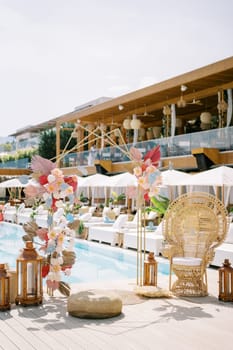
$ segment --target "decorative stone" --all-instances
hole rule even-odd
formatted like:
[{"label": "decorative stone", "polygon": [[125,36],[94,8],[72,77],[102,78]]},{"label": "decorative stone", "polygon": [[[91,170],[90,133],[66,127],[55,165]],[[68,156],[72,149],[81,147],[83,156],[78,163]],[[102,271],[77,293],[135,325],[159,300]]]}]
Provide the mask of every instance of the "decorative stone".
[{"label": "decorative stone", "polygon": [[81,318],[97,318],[95,319],[104,318],[108,318],[116,316],[120,314],[122,310],[122,300],[116,292],[105,290],[87,290],[79,292],[70,295],[68,299],[67,306],[67,310],[70,315]]}]

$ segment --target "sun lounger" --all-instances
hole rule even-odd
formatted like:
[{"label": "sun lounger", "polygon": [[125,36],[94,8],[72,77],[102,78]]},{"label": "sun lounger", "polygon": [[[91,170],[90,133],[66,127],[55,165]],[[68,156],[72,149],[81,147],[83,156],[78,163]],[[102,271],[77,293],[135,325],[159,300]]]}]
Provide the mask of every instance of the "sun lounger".
[{"label": "sun lounger", "polygon": [[[162,234],[158,232],[156,230],[152,232],[147,230],[145,232],[145,251],[152,252],[157,256],[159,256],[162,250],[162,244],[164,239]],[[123,247],[126,248],[137,249],[137,230],[135,229],[124,229],[123,232],[124,237],[123,240]],[[144,251],[144,234],[142,234],[142,248]]]},{"label": "sun lounger", "polygon": [[226,237],[224,241],[220,246],[215,249],[215,254],[214,258],[211,263],[211,265],[220,267],[221,266],[222,266],[225,259],[229,259],[233,267],[233,224],[232,222],[229,226],[229,229]]},{"label": "sun lounger", "polygon": [[35,220],[35,221],[39,227],[47,228],[48,226],[48,210],[46,209],[44,209],[40,207],[37,210],[37,212],[34,218]]},{"label": "sun lounger", "polygon": [[18,210],[17,215],[17,223],[21,225],[22,225],[29,222],[30,220],[31,222],[32,216],[31,218],[33,211],[33,209],[31,208],[23,208],[20,210]]},{"label": "sun lounger", "polygon": [[16,222],[16,218],[17,210],[15,206],[11,206],[10,203],[6,203],[4,206],[3,211],[3,215],[4,221],[15,223]]},{"label": "sun lounger", "polygon": [[110,245],[115,245],[117,242],[116,235],[119,231],[120,232],[128,217],[127,214],[120,214],[119,216],[113,224],[107,226],[105,225],[99,226],[101,225],[94,225],[89,227],[89,231],[88,238],[90,240],[94,240],[99,242],[102,243],[102,242],[112,244]]}]

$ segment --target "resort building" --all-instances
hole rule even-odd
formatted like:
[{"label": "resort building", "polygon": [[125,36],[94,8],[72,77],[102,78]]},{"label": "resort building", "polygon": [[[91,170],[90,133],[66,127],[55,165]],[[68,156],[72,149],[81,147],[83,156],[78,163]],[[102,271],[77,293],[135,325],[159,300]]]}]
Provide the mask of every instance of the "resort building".
[{"label": "resort building", "polygon": [[[36,134],[49,128],[56,128],[56,156],[60,167],[65,168],[67,173],[75,173],[81,175],[79,166],[84,166],[88,174],[97,172],[108,173],[116,173],[127,171],[130,167],[130,160],[121,150],[132,145],[138,148],[144,153],[156,145],[160,144],[161,152],[161,168],[167,169],[172,163],[173,168],[188,171],[198,171],[222,164],[233,165],[233,129],[232,106],[233,71],[233,56],[223,60],[184,74],[130,93],[114,98],[100,98],[77,107],[71,112],[40,124],[17,131],[14,135],[17,139],[17,145],[25,143],[25,134],[27,140],[31,139],[31,134],[36,141]],[[60,140],[60,132],[63,126],[68,123],[73,126],[72,135],[77,141],[77,147],[69,153],[61,149]],[[88,153],[95,142],[97,149],[95,167],[88,165]]]}]

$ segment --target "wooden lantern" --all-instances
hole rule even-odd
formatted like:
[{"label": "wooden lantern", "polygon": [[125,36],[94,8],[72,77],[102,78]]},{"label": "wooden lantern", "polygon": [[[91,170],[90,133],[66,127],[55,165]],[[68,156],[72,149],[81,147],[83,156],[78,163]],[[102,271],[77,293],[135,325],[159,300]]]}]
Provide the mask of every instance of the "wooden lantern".
[{"label": "wooden lantern", "polygon": [[155,259],[154,258],[154,253],[152,252],[150,252],[146,261],[144,261],[144,285],[158,286],[157,285],[157,263]]},{"label": "wooden lantern", "polygon": [[233,301],[233,269],[231,266],[231,264],[228,259],[225,259],[223,265],[219,270],[219,300],[226,301]]},{"label": "wooden lantern", "polygon": [[28,305],[38,305],[42,303],[43,292],[42,279],[42,263],[43,257],[39,256],[34,247],[32,241],[27,241],[25,247],[20,255],[17,260],[16,270],[17,278],[16,284],[17,294],[15,301],[16,305],[20,303],[25,306]]},{"label": "wooden lantern", "polygon": [[11,308],[10,299],[10,278],[6,270],[5,265],[6,264],[0,264],[0,311],[6,310]]}]

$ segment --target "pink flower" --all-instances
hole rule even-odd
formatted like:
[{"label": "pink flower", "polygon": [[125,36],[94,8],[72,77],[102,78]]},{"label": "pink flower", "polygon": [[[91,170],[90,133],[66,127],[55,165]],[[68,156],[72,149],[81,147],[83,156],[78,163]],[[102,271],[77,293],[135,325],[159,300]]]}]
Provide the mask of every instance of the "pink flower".
[{"label": "pink flower", "polygon": [[48,230],[45,228],[41,228],[36,231],[38,237],[43,241],[48,241]]},{"label": "pink flower", "polygon": [[156,166],[157,165],[158,165],[161,155],[160,152],[160,147],[159,145],[157,146],[151,150],[147,152],[144,158],[144,162],[148,159],[150,159],[152,164]]},{"label": "pink flower", "polygon": [[38,180],[40,181],[38,182],[42,185],[44,185],[48,182],[48,178],[47,175],[41,175]]},{"label": "pink flower", "polygon": [[138,177],[142,175],[142,168],[140,166],[136,166],[133,170],[135,176]]},{"label": "pink flower", "polygon": [[142,155],[140,151],[136,148],[135,147],[131,147],[130,149],[130,153],[131,157],[133,160],[133,161],[140,162],[142,159]]},{"label": "pink flower", "polygon": [[137,192],[137,188],[131,186],[126,189],[126,194],[128,198],[136,198]]},{"label": "pink flower", "polygon": [[42,194],[40,193],[42,192],[40,187],[31,185],[29,185],[25,187],[24,192],[26,196],[31,198],[36,197],[37,197]]}]

